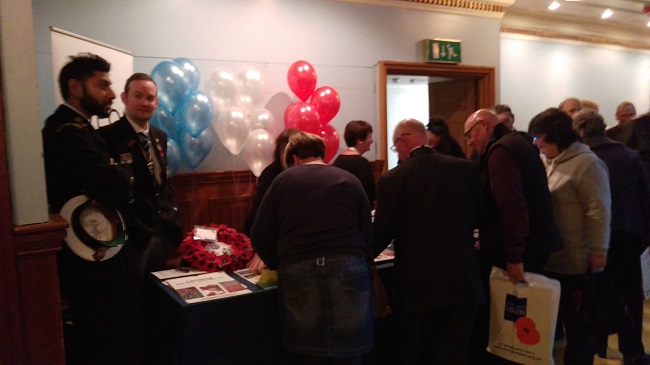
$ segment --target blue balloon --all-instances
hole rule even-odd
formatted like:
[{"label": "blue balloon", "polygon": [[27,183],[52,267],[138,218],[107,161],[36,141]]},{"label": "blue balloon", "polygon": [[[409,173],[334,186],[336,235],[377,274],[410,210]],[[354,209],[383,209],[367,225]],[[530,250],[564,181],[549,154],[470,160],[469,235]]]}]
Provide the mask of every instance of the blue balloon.
[{"label": "blue balloon", "polygon": [[152,69],[151,76],[154,80],[157,86],[158,91],[157,94],[160,101],[167,105],[172,114],[174,114],[190,90],[189,80],[185,74],[185,72],[179,64],[169,61],[162,61]]},{"label": "blue balloon", "polygon": [[214,142],[214,139],[212,129],[207,128],[197,138],[193,137],[186,131],[181,132],[180,147],[181,154],[187,165],[194,169],[200,165],[210,151]]},{"label": "blue balloon", "polygon": [[173,58],[172,62],[174,62],[181,66],[188,80],[191,90],[195,90],[198,88],[200,79],[200,74],[198,69],[195,65],[191,59],[183,57]]},{"label": "blue balloon", "polygon": [[163,102],[159,101],[158,107],[154,112],[152,117],[149,122],[152,125],[163,130],[167,135],[169,139],[176,139],[181,128],[178,118],[171,113],[168,108]]},{"label": "blue balloon", "polygon": [[169,169],[170,175],[173,176],[176,174],[180,167],[181,162],[180,149],[177,143],[172,139],[167,139],[167,161]]},{"label": "blue balloon", "polygon": [[193,137],[199,136],[211,123],[213,116],[213,111],[212,104],[208,96],[204,93],[202,91],[194,90],[186,97],[177,114],[181,124],[188,133]]}]

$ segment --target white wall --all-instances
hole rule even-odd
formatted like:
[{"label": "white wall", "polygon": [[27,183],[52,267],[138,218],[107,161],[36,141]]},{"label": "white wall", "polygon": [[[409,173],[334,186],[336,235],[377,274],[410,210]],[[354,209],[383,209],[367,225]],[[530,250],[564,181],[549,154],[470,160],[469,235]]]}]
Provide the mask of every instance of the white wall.
[{"label": "white wall", "polygon": [[[390,148],[395,126],[402,120],[408,118],[412,118],[420,121],[426,125],[429,119],[429,107],[428,84],[416,85],[389,85],[387,87],[387,125],[388,143]],[[396,152],[389,151],[388,154],[387,168],[390,169],[397,166],[398,157]]]},{"label": "white wall", "polygon": [[27,0],[0,0],[0,58],[2,67],[4,120],[6,134],[0,138],[6,138],[7,162],[9,172],[13,225],[20,225],[47,222],[49,218],[48,214],[44,178],[44,164],[42,157],[39,110],[36,100],[37,96],[36,81],[36,61],[34,55],[34,46],[31,11],[31,2]]},{"label": "white wall", "polygon": [[[267,83],[267,99],[279,92],[291,94],[286,81],[286,72],[291,63],[303,59],[311,63],[318,73],[318,86],[329,85],[341,95],[341,109],[331,123],[341,135],[348,121],[358,119],[369,121],[377,133],[375,148],[365,155],[371,160],[378,158],[380,149],[378,117],[377,64],[380,60],[417,62],[421,39],[438,37],[462,40],[462,59],[465,64],[499,67],[499,20],[388,7],[382,7],[321,0],[140,0],[136,2],[124,0],[104,1],[34,0],[34,28],[39,66],[39,95],[43,120],[54,108],[51,93],[52,76],[48,72],[51,52],[47,32],[48,26],[54,26],[132,51],[135,58],[134,71],[150,72],[158,62],[178,57],[188,57],[196,63],[204,80],[213,68],[224,67],[234,71],[244,66],[254,66],[262,70]],[[215,137],[216,143],[204,162],[195,171],[245,169],[246,165],[241,158],[231,156]],[[346,146],[341,140],[340,151]],[[116,84],[117,91],[123,87]]]},{"label": "white wall", "polygon": [[591,99],[599,103],[599,110],[608,125],[616,125],[615,114],[616,106],[623,101],[630,101],[635,105],[638,113],[646,113],[650,108],[650,51],[638,51],[617,47],[532,39],[503,34],[501,38],[501,93],[500,102],[510,105],[516,117],[515,129],[526,131],[532,117],[550,107],[557,107],[559,103],[568,97],[576,97],[580,99]]}]

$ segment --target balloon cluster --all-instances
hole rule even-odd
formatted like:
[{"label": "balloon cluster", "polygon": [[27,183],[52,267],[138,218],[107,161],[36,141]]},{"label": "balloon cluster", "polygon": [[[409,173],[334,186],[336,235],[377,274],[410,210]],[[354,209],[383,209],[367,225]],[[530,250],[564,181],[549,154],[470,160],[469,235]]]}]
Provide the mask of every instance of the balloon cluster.
[{"label": "balloon cluster", "polygon": [[200,76],[198,69],[189,58],[180,57],[169,61],[164,61],[157,64],[151,72],[151,76],[157,84],[158,107],[149,123],[167,132],[168,138],[167,157],[171,175],[175,174],[178,170],[182,160],[190,167],[194,169],[203,161],[210,151],[213,143],[213,136],[211,131],[207,128],[213,118],[213,108],[209,98],[204,92],[197,90],[199,84]]},{"label": "balloon cluster", "polygon": [[245,67],[235,73],[223,68],[216,68],[212,70],[206,81],[205,88],[208,93],[213,106],[217,112],[212,121],[212,125],[219,139],[226,149],[233,155],[241,155],[255,176],[259,176],[264,168],[273,161],[274,136],[277,131],[275,119],[271,112],[260,106],[265,94],[265,85],[262,73],[254,67]]},{"label": "balloon cluster", "polygon": [[340,110],[340,98],[337,92],[330,86],[323,86],[316,89],[317,81],[316,72],[312,65],[305,61],[301,60],[293,63],[289,68],[287,75],[288,84],[291,90],[301,101],[290,104],[286,109],[284,115],[285,128],[296,128],[302,131],[320,135],[325,141],[326,149],[325,162],[329,162],[337,153],[339,146],[339,135],[335,128],[328,124]]}]

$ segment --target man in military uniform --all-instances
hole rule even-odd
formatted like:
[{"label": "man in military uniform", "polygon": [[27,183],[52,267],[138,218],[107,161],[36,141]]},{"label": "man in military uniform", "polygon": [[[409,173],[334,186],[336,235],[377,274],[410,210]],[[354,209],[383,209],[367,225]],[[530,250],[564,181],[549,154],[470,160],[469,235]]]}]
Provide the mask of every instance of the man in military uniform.
[{"label": "man in military uniform", "polygon": [[[66,202],[76,196],[83,195],[118,210],[126,210],[132,199],[132,177],[128,170],[118,166],[111,160],[107,146],[102,138],[89,122],[91,116],[108,117],[114,95],[109,77],[110,63],[98,56],[88,53],[71,57],[69,62],[60,70],[59,84],[64,103],[46,120],[43,135],[48,200],[51,213],[58,213]],[[63,297],[68,301],[71,324],[66,325],[65,339],[67,364],[135,364],[135,350],[132,344],[134,329],[137,324],[138,293],[133,271],[128,264],[128,250],[122,249],[111,259],[91,261],[77,256],[67,245],[63,245],[58,257],[59,279]]]},{"label": "man in military uniform", "polygon": [[[114,123],[103,127],[99,131],[108,143],[110,152],[115,161],[122,163],[129,162],[134,174],[134,200],[126,214],[128,218],[128,230],[135,234],[130,234],[130,240],[135,246],[144,250],[140,266],[140,273],[143,277],[148,273],[165,269],[167,261],[175,252],[183,239],[183,232],[173,197],[173,191],[166,157],[167,145],[167,136],[165,132],[153,126],[149,122],[158,104],[156,83],[149,75],[142,73],[134,73],[126,82],[121,98],[125,107],[124,116]],[[155,311],[154,297],[150,292],[151,287],[143,284],[142,311],[141,355],[144,363],[155,363],[156,341],[151,339],[151,332],[155,325],[151,313]]]},{"label": "man in military uniform", "polygon": [[[173,188],[168,175],[169,171],[166,155],[167,147],[167,134],[149,123],[158,104],[156,83],[149,75],[142,73],[135,73],[126,82],[121,98],[125,106],[125,115],[114,123],[101,128],[100,132],[107,142],[112,156],[116,161],[121,162],[125,159],[130,160],[135,179],[134,188],[134,201],[128,214],[132,223],[137,226],[130,230],[140,232],[136,245],[147,248],[144,254],[143,274],[164,269],[166,260],[183,239],[183,233],[173,196]],[[150,241],[146,231],[154,235]]]}]

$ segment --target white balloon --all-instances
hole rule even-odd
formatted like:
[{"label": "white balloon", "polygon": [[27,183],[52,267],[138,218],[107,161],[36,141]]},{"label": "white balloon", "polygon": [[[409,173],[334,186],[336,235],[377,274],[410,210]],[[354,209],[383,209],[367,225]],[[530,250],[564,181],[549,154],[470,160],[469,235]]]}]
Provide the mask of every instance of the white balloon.
[{"label": "white balloon", "polygon": [[242,109],[236,106],[228,106],[219,115],[212,120],[212,125],[220,140],[229,152],[234,155],[238,155],[243,148],[250,132],[250,122]]},{"label": "white balloon", "polygon": [[220,112],[237,101],[237,89],[235,85],[235,77],[232,72],[224,68],[216,68],[211,71],[205,83],[205,90],[210,97],[214,109]]},{"label": "white balloon", "polygon": [[252,130],[261,129],[265,130],[269,132],[271,136],[275,136],[277,127],[276,124],[276,120],[273,114],[268,110],[262,107],[256,107],[252,112],[250,117],[251,127]]},{"label": "white balloon", "polygon": [[242,156],[255,176],[259,177],[262,171],[273,161],[274,142],[270,133],[263,129],[254,129],[249,135],[246,144],[243,149]]},{"label": "white balloon", "polygon": [[257,106],[261,103],[264,97],[265,85],[262,73],[254,67],[244,67],[238,71],[235,78],[235,82],[237,90],[237,103],[241,108],[250,113]]}]

